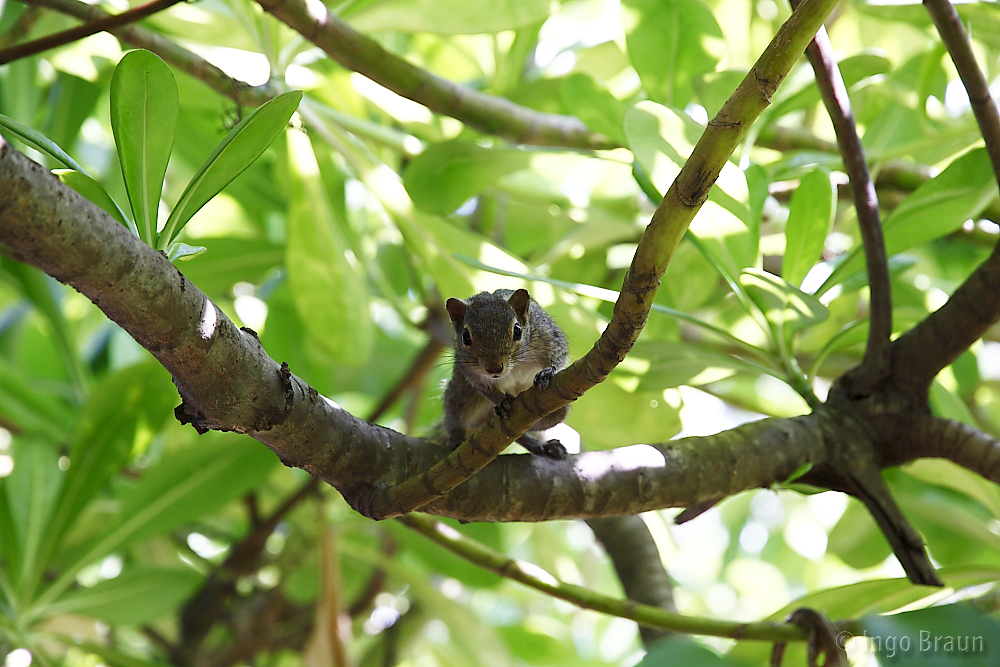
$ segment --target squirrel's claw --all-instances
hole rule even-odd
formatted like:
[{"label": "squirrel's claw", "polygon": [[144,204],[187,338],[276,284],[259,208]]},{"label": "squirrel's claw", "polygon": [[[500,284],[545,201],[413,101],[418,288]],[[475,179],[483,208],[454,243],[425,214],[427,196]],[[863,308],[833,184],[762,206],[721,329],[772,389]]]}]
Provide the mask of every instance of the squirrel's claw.
[{"label": "squirrel's claw", "polygon": [[498,417],[505,419],[508,417],[512,408],[511,402],[515,397],[511,393],[506,393],[504,398],[494,406],[494,410]]},{"label": "squirrel's claw", "polygon": [[556,369],[551,367],[539,371],[535,376],[533,382],[534,386],[540,389],[546,389],[549,385]]}]

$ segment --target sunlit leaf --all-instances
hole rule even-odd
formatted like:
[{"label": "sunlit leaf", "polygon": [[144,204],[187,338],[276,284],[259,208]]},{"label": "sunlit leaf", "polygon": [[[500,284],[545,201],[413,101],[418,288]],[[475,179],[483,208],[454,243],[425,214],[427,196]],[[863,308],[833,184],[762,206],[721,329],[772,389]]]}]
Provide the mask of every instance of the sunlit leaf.
[{"label": "sunlit leaf", "polygon": [[627,0],[622,3],[622,19],[626,33],[629,57],[651,99],[658,102],[684,107],[692,93],[691,81],[701,74],[714,70],[725,49],[722,33],[710,9],[699,0]]},{"label": "sunlit leaf", "polygon": [[772,274],[754,269],[748,269],[740,275],[739,280],[745,287],[748,293],[770,322],[786,333],[791,333],[825,320],[828,316],[828,311],[814,296],[806,294],[784,280]]},{"label": "sunlit leaf", "polygon": [[41,133],[26,126],[5,115],[0,114],[0,126],[5,128],[12,134],[39,151],[47,154],[71,169],[85,173],[84,169],[60,147]]},{"label": "sunlit leaf", "polygon": [[155,54],[141,49],[127,53],[120,61],[111,80],[110,96],[111,104],[111,123],[118,151],[118,155],[135,223],[143,240],[152,245],[155,241],[158,208],[163,181],[173,144],[178,115],[177,86],[169,67]]},{"label": "sunlit leaf", "polygon": [[[936,177],[920,186],[885,218],[883,226],[887,252],[890,256],[940,237],[959,229],[965,221],[977,215],[997,194],[997,183],[984,147],[972,151],[958,158]],[[863,255],[857,246],[836,267],[818,293],[822,294],[834,285],[863,268]]]},{"label": "sunlit leaf", "polygon": [[820,260],[824,243],[835,213],[836,192],[829,173],[822,169],[815,169],[802,178],[790,202],[788,219],[786,225],[786,247],[782,265],[782,278],[793,285],[800,285],[803,279],[813,265]]},{"label": "sunlit leaf", "polygon": [[40,603],[50,603],[63,594],[81,568],[135,540],[164,531],[183,522],[214,511],[258,484],[278,465],[278,460],[266,447],[250,446],[240,437],[219,434],[215,437],[201,436],[197,446],[188,446],[173,452],[155,467],[145,471],[138,483],[121,497],[121,510],[109,528],[68,555],[59,576],[39,597]]},{"label": "sunlit leaf", "polygon": [[466,141],[453,141],[433,145],[412,160],[407,167],[403,175],[404,186],[415,204],[422,209],[431,213],[442,214],[452,213],[467,200],[502,176],[526,167],[531,157],[529,153],[514,149],[484,148]]},{"label": "sunlit leaf", "polygon": [[289,161],[292,191],[292,208],[289,214],[285,263],[293,299],[300,317],[314,340],[332,360],[359,365],[364,364],[372,350],[372,323],[368,308],[369,296],[366,283],[359,276],[360,268],[354,254],[348,247],[323,187],[318,166],[309,138],[300,132],[289,134]]},{"label": "sunlit leaf", "polygon": [[578,71],[563,79],[561,85],[561,96],[567,108],[576,110],[578,117],[592,130],[601,133],[617,142],[623,144],[627,142],[623,126],[626,107],[603,86],[592,77]]},{"label": "sunlit leaf", "polygon": [[275,97],[256,109],[233,128],[209,156],[189,182],[169,217],[161,235],[158,245],[161,249],[165,249],[196,212],[253,163],[285,128],[302,97],[302,91],[291,91]]},{"label": "sunlit leaf", "polygon": [[462,0],[384,0],[376,3],[368,3],[358,10],[349,12],[344,16],[355,29],[365,32],[392,30],[449,34],[493,33],[517,28],[537,23],[548,17],[552,9],[552,3],[547,0],[478,0],[472,3]]}]

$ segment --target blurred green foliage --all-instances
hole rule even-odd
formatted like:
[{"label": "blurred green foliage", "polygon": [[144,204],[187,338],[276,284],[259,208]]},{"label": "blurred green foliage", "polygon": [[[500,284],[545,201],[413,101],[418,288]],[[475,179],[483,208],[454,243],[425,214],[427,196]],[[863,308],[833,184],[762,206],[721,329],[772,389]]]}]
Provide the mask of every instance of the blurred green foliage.
[{"label": "blurred green foliage", "polygon": [[[63,148],[95,181],[64,175],[70,185],[96,200],[103,191],[137,222],[177,220],[181,241],[206,250],[177,266],[236,322],[256,329],[267,352],[349,411],[364,416],[396,384],[429,337],[423,326],[443,298],[525,284],[566,330],[573,358],[585,354],[602,329],[644,224],[701,132],[789,12],[773,0],[565,1],[360,0],[329,7],[386,48],[438,76],[539,110],[574,115],[625,147],[597,153],[513,146],[465,128],[332,63],[248,0],[204,0],[155,15],[144,24],[166,39],[186,44],[237,78],[303,91],[304,132],[274,120],[245,139],[268,149],[260,159],[233,158],[245,171],[212,199],[216,187],[190,195],[212,150],[248,112],[213,92],[191,73],[139,54],[158,86],[148,98],[135,80],[114,79],[123,46],[106,33],[0,67],[0,113]],[[179,635],[180,611],[248,532],[308,482],[302,471],[284,469],[265,447],[232,434],[196,434],[170,414],[178,398],[167,373],[84,297],[0,255],[0,656],[25,647],[41,665],[161,665]],[[801,62],[733,158],[670,265],[638,347],[611,377],[580,400],[567,419],[588,450],[720,430],[757,415],[794,416],[860,358],[866,332],[867,293],[855,212],[834,190],[846,182],[810,69]],[[378,525],[359,517],[329,488],[284,514],[254,567],[233,577],[234,596],[204,645],[249,651],[213,664],[300,664],[315,602],[336,591],[342,609],[356,605],[342,634],[351,665],[633,665],[643,658],[634,625],[544,598],[453,557],[396,524]],[[842,5],[830,27],[874,174],[901,174],[879,185],[892,270],[895,331],[903,331],[939,305],[996,244],[997,188],[964,94],[921,6],[858,2]],[[806,605],[840,619],[951,600],[908,585],[875,524],[859,504],[831,492],[809,496],[762,490],[733,497],[688,525],[671,526],[671,510],[645,516],[686,613],[741,619],[779,618]],[[984,593],[1000,579],[1000,490],[948,461],[925,460],[886,474],[905,512],[925,537],[951,591]],[[466,525],[455,528],[505,553],[537,563],[565,580],[615,595],[620,591],[608,562],[584,523]],[[934,411],[1000,436],[1000,343],[993,332],[939,376],[931,396]],[[673,639],[646,655],[642,665],[767,665],[769,646]],[[963,625],[968,609],[948,606],[870,622],[870,633],[986,633],[995,665],[996,621],[986,617]],[[380,419],[388,427],[420,434],[441,416],[440,384],[451,372],[446,354],[415,389]],[[992,3],[959,5],[990,81],[1000,74],[1000,29]],[[145,168],[140,137],[162,144],[177,100],[174,140]],[[43,10],[27,39],[70,26],[74,20]],[[0,15],[0,38],[25,18],[25,6],[7,1]],[[63,166],[4,128],[3,135],[50,168]],[[856,642],[855,665],[894,658]],[[128,129],[121,117],[144,103],[151,122]],[[968,664],[939,651],[919,665]],[[784,664],[805,664],[802,647],[790,646]],[[321,573],[323,561],[335,563],[339,588]],[[286,613],[265,629],[241,615],[268,620]]]}]

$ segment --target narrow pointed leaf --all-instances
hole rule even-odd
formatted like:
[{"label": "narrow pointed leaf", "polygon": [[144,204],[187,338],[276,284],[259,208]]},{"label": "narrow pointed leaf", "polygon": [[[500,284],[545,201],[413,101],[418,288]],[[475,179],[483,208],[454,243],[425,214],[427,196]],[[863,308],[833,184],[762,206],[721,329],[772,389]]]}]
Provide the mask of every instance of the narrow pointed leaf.
[{"label": "narrow pointed leaf", "polygon": [[134,222],[127,216],[104,188],[95,180],[85,173],[69,169],[52,170],[60,179],[64,183],[108,213],[113,218],[128,228],[138,237],[139,233]]},{"label": "narrow pointed leaf", "polygon": [[168,66],[157,56],[145,50],[136,50],[125,55],[116,67],[110,86],[111,122],[123,175],[134,219],[143,240],[150,244],[154,243],[157,224],[157,213],[164,176],[173,144],[178,114],[178,98],[176,82]]},{"label": "narrow pointed leaf", "polygon": [[821,167],[813,170],[801,179],[799,187],[792,196],[786,228],[786,248],[782,266],[782,276],[787,282],[799,286],[810,269],[820,258],[827,234],[830,228],[835,210],[835,191],[829,173]]},{"label": "narrow pointed leaf", "polygon": [[206,160],[189,183],[169,217],[157,246],[164,250],[195,213],[255,161],[282,131],[297,108],[302,96],[302,91],[292,91],[278,96],[259,107],[232,129]]},{"label": "narrow pointed leaf", "polygon": [[11,133],[27,144],[59,161],[67,167],[85,173],[84,169],[57,144],[39,132],[24,125],[5,115],[0,114],[0,127],[4,127]]}]

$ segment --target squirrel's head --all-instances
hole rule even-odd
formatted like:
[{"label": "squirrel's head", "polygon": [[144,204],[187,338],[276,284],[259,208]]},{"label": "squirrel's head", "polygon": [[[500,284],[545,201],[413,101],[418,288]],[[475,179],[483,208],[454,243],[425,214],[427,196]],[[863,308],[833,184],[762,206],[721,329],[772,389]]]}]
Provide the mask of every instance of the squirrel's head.
[{"label": "squirrel's head", "polygon": [[464,300],[453,298],[447,299],[446,306],[456,332],[455,359],[467,369],[492,378],[501,378],[519,357],[519,351],[527,344],[530,334],[529,317],[530,295],[525,289],[513,291],[500,289],[493,293],[483,292]]}]

